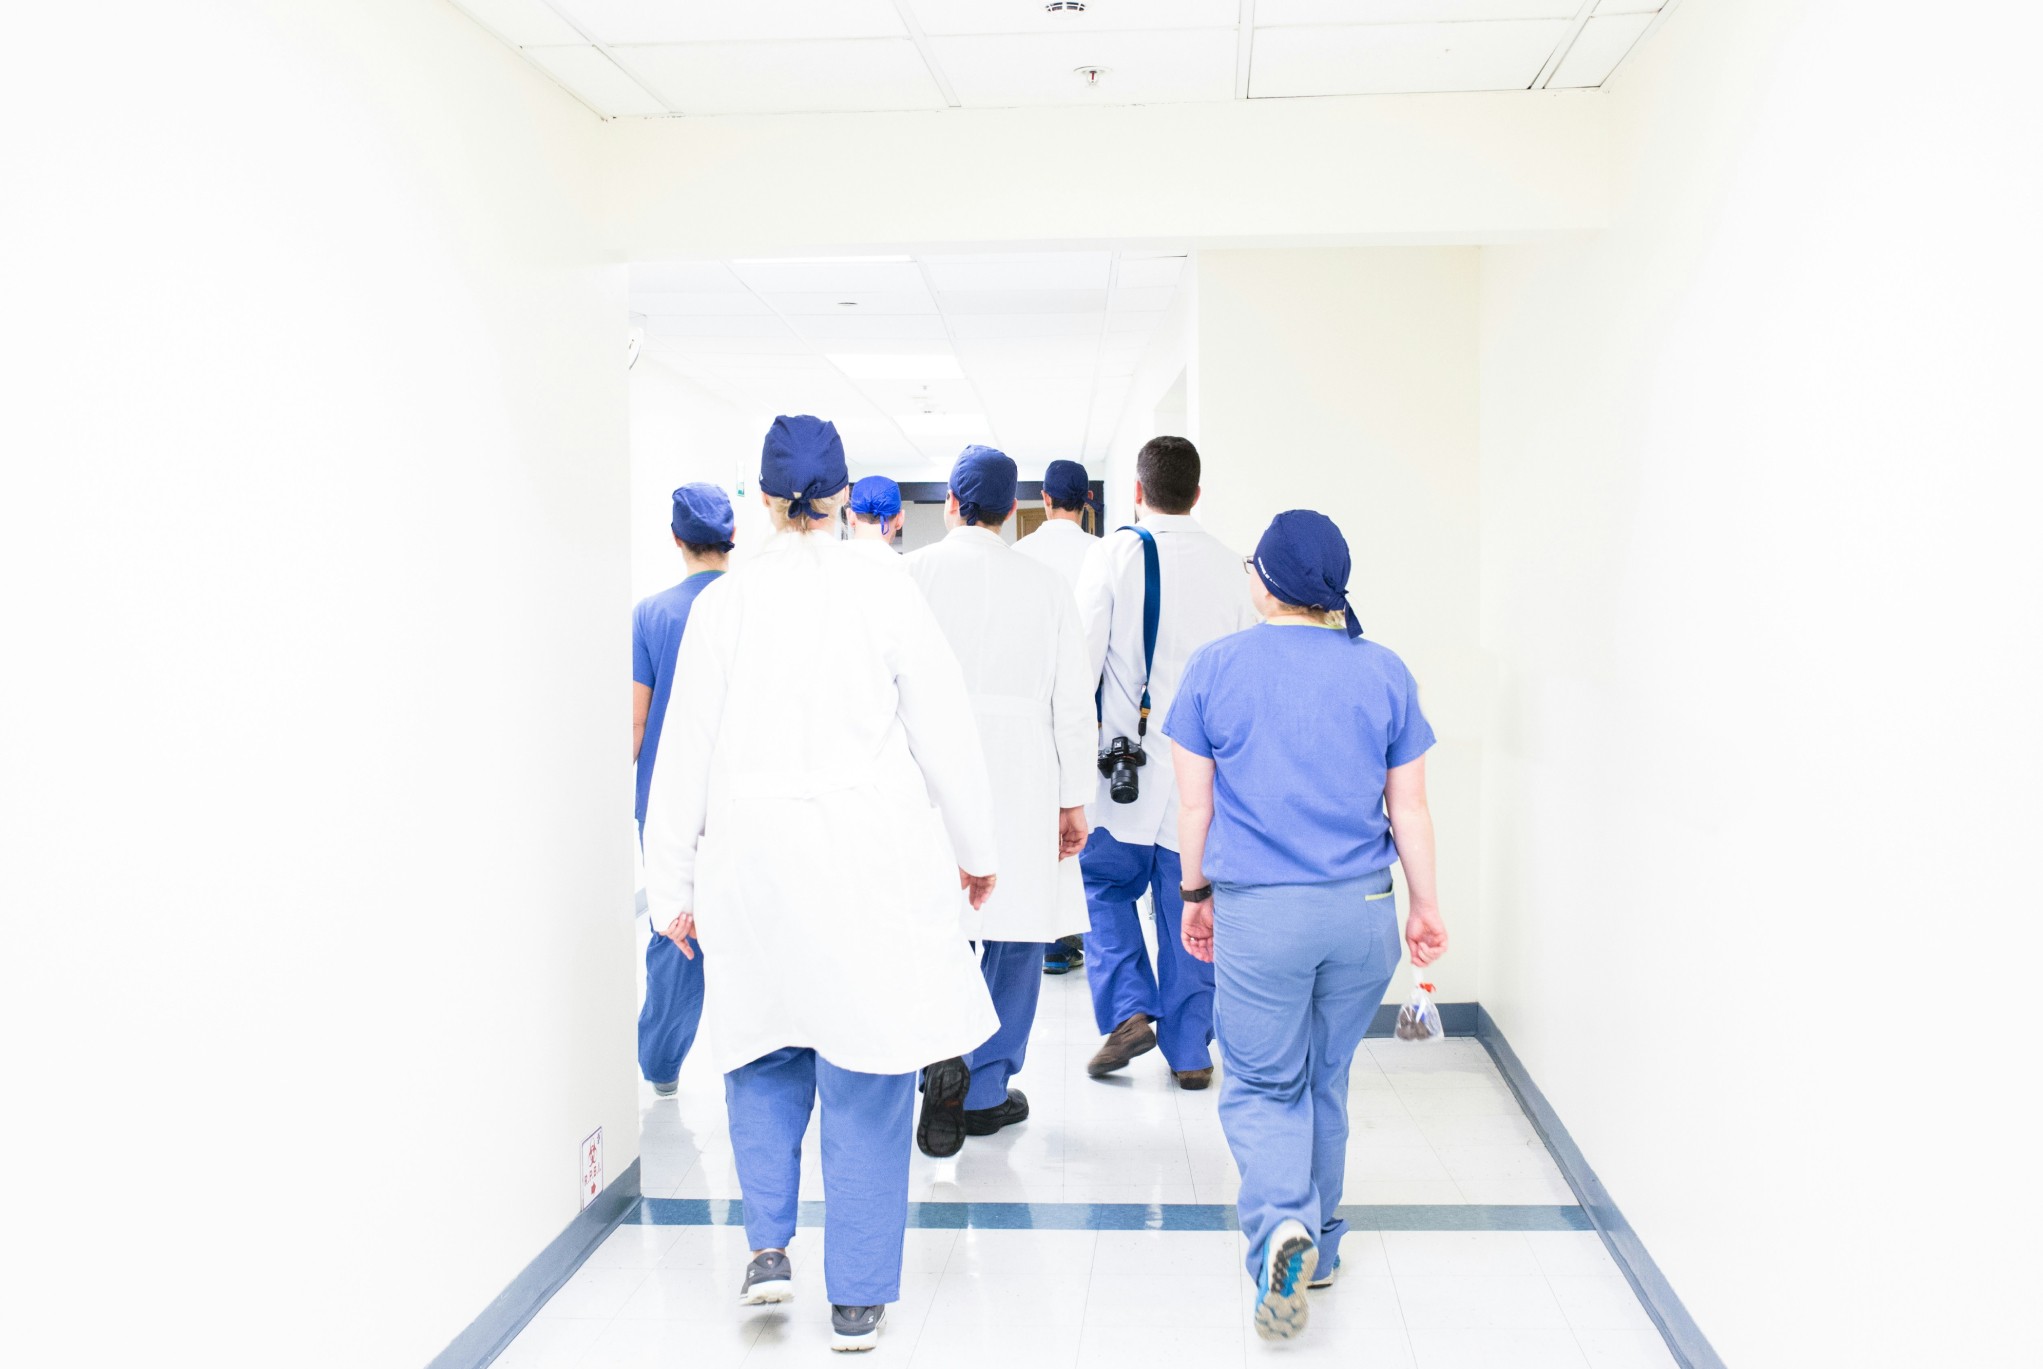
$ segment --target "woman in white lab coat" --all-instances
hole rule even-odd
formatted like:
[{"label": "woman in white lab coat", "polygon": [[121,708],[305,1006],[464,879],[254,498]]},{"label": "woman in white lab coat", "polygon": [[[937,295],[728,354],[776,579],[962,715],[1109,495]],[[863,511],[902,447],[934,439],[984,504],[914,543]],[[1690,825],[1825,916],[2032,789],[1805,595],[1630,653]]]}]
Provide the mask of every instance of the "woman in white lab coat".
[{"label": "woman in white lab coat", "polygon": [[[996,849],[986,766],[958,663],[911,579],[847,550],[828,534],[847,483],[843,449],[833,425],[802,415],[777,419],[765,443],[760,485],[778,530],[764,549],[697,599],[679,659],[651,790],[644,838],[648,897],[656,920],[681,915],[715,967],[706,984],[707,1041],[725,1073],[731,1132],[753,1258],[740,1297],[746,1303],[785,1301],[793,1292],[786,1248],[795,1231],[802,1137],[819,1094],[827,1240],[825,1275],[838,1349],[868,1349],[899,1289],[916,1068],[971,1049],[992,1034],[997,1019],[960,923],[961,883],[976,907],[992,891]],[[847,851],[886,879],[844,881],[835,875]]]}]

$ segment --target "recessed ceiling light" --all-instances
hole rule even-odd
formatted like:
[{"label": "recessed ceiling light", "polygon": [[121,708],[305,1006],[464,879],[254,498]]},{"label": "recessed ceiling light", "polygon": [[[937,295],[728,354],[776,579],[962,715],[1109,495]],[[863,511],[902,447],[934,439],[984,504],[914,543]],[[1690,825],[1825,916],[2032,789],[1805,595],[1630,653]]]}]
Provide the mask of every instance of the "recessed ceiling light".
[{"label": "recessed ceiling light", "polygon": [[1053,15],[1060,14],[1079,14],[1086,11],[1088,5],[1082,0],[1050,0],[1045,5],[1046,12]]}]

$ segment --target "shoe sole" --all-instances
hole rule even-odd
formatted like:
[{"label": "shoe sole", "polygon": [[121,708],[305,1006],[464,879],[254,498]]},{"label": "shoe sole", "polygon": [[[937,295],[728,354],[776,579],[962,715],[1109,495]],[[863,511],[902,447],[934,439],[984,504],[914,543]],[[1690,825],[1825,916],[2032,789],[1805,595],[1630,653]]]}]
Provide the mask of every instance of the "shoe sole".
[{"label": "shoe sole", "polygon": [[1270,1256],[1270,1286],[1261,1293],[1253,1315],[1257,1335],[1266,1340],[1287,1340],[1299,1336],[1306,1328],[1309,1312],[1304,1273],[1305,1262],[1317,1250],[1309,1236],[1292,1236],[1281,1243]]},{"label": "shoe sole", "polygon": [[995,1125],[976,1124],[969,1120],[962,1121],[965,1134],[972,1137],[983,1137],[990,1136],[1007,1127],[1019,1124],[1028,1120],[1028,1111],[1024,1110],[1020,1115]]},{"label": "shoe sole", "polygon": [[1153,1035],[1146,1042],[1137,1046],[1124,1057],[1114,1062],[1105,1064],[1089,1063],[1087,1069],[1088,1077],[1099,1078],[1124,1068],[1136,1058],[1155,1050],[1157,1043]]},{"label": "shoe sole", "polygon": [[792,1302],[794,1294],[791,1280],[768,1280],[755,1283],[741,1294],[739,1301],[740,1306],[755,1306]]},{"label": "shoe sole", "polygon": [[1044,974],[1052,976],[1061,976],[1070,972],[1075,967],[1067,963],[1054,966],[1047,963],[1044,967]]},{"label": "shoe sole", "polygon": [[925,1075],[923,1100],[916,1133],[917,1146],[925,1154],[935,1158],[947,1158],[958,1153],[966,1136],[961,1106],[970,1086],[970,1070],[961,1060],[953,1059],[929,1067]]},{"label": "shoe sole", "polygon": [[857,1336],[833,1335],[831,1348],[834,1352],[853,1353],[869,1351],[875,1348],[879,1340],[879,1333],[886,1323],[886,1318],[883,1313],[880,1321],[875,1324],[871,1331]]}]

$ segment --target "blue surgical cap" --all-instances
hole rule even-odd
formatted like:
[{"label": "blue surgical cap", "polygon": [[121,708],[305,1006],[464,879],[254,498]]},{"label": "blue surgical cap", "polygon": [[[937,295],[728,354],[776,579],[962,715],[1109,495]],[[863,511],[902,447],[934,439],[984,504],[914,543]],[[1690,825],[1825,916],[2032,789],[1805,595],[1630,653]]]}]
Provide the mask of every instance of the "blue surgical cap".
[{"label": "blue surgical cap", "polygon": [[812,501],[837,494],[849,481],[843,444],[833,423],[807,415],[785,416],[777,417],[764,440],[759,487],[770,496],[790,499],[789,516],[817,517]]},{"label": "blue surgical cap", "polygon": [[1312,510],[1292,510],[1278,514],[1257,544],[1253,563],[1269,592],[1285,603],[1322,610],[1343,609],[1346,614],[1346,632],[1351,639],[1363,633],[1346,593],[1352,562],[1347,543],[1332,519]]},{"label": "blue surgical cap", "polygon": [[884,520],[900,513],[903,506],[898,483],[884,476],[870,476],[860,480],[853,485],[850,498],[850,508],[855,513],[863,514]]},{"label": "blue surgical cap", "polygon": [[968,524],[1004,519],[1015,504],[1018,479],[1016,463],[997,449],[973,444],[964,449],[953,468],[950,478],[950,491],[957,499],[960,513]]},{"label": "blue surgical cap", "polygon": [[1061,506],[1067,506],[1085,501],[1090,493],[1090,479],[1086,468],[1078,462],[1070,460],[1056,460],[1048,464],[1042,482],[1042,492],[1044,497]]},{"label": "blue surgical cap", "polygon": [[689,483],[673,491],[672,532],[683,541],[696,545],[729,543],[733,538],[734,520],[732,505],[722,490],[713,483]]}]

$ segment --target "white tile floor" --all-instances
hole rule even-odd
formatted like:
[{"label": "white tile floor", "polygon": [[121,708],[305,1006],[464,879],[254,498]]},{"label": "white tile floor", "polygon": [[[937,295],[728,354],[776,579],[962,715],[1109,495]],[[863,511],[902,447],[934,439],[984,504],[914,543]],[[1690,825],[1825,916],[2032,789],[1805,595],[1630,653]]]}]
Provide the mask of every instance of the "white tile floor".
[{"label": "white tile floor", "polygon": [[[1277,1355],[1290,1362],[1440,1369],[1665,1369],[1674,1362],[1597,1236],[1586,1232],[1357,1231],[1344,1242],[1342,1281],[1315,1297],[1307,1336],[1274,1346],[1253,1336],[1240,1239],[1234,1232],[909,1230],[902,1296],[872,1363],[1001,1369],[1005,1366],[1242,1366]],[[1047,980],[1027,1070],[1015,1081],[1031,1098],[1031,1120],[942,1162],[915,1156],[910,1198],[926,1201],[1233,1203],[1238,1179],[1215,1115],[1216,1094],[1177,1091],[1159,1055],[1148,1055],[1108,1082],[1086,1079],[1082,1066],[1098,1044],[1082,974]],[[747,1254],[741,1227],[620,1227],[496,1362],[503,1369],[615,1369],[643,1365],[695,1369],[823,1362],[828,1335],[819,1228],[803,1228],[793,1246],[798,1300],[782,1308],[740,1309],[734,1299]],[[1430,1046],[1370,1040],[1355,1061],[1347,1202],[1358,1204],[1572,1204],[1573,1196],[1479,1044],[1458,1038]],[[701,1053],[685,1067],[677,1099],[643,1098],[642,1183],[647,1197],[739,1197],[725,1126],[721,1080]],[[805,1149],[804,1197],[822,1197],[813,1133]]]}]

